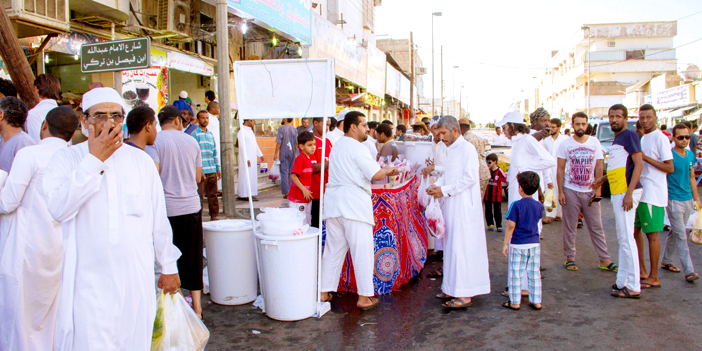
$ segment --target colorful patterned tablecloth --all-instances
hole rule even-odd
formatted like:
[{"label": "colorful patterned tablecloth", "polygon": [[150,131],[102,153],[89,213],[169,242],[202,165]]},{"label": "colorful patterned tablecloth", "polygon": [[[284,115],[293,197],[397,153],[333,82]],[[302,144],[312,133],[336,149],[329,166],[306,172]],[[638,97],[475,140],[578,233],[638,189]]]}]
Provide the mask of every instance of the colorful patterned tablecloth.
[{"label": "colorful patterned tablecloth", "polygon": [[[372,197],[375,222],[374,232],[375,244],[375,250],[374,289],[376,294],[387,294],[407,283],[421,271],[426,261],[427,255],[427,232],[424,214],[419,207],[417,199],[419,181],[416,176],[400,188],[388,189],[373,189]],[[339,287],[339,291],[356,292],[356,285],[351,256],[347,252],[346,261],[342,270]]]}]

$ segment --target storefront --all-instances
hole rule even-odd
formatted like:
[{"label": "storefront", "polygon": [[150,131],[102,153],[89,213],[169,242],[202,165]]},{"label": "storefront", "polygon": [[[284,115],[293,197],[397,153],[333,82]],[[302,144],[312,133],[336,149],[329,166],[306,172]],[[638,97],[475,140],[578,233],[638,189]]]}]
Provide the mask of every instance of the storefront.
[{"label": "storefront", "polygon": [[659,124],[666,124],[671,127],[678,122],[687,119],[686,117],[697,108],[698,104],[695,92],[695,86],[691,84],[685,84],[678,86],[663,90],[647,96],[644,99],[644,103],[651,104],[657,109],[657,113]]}]

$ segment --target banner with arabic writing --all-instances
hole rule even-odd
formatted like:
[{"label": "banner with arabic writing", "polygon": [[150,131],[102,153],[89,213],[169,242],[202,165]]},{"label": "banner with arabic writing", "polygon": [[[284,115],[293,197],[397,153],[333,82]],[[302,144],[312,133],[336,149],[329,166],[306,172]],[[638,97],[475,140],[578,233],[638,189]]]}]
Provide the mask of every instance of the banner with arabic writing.
[{"label": "banner with arabic writing", "polygon": [[311,16],[312,0],[228,0],[227,3],[230,8],[243,12],[248,17],[252,17],[289,35],[306,45],[311,45]]},{"label": "banner with arabic writing", "polygon": [[81,71],[84,73],[90,73],[110,71],[117,71],[138,69],[150,67],[150,38],[137,38],[133,39],[86,44],[82,44],[80,57],[81,63]]}]

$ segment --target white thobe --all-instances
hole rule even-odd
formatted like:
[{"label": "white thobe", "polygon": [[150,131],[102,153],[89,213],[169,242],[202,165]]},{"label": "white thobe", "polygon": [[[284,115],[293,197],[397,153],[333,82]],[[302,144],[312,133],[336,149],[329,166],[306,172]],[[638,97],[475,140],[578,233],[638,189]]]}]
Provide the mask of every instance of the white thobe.
[{"label": "white thobe", "polygon": [[[520,172],[531,171],[538,173],[542,172],[556,166],[555,158],[535,139],[529,135],[523,134],[519,134],[511,138],[512,146],[512,152],[510,158],[510,165],[507,176],[509,184],[508,191],[508,202],[510,205],[521,198],[518,190],[519,186],[517,180],[517,176]],[[538,201],[538,191],[533,196]]]},{"label": "white thobe", "polygon": [[[368,136],[367,140],[363,142],[363,144],[369,151],[373,160],[377,160],[378,150],[378,145],[376,139],[375,139],[370,136]],[[332,145],[334,145],[333,142]]]},{"label": "white thobe", "polygon": [[[432,143],[432,152],[435,169],[431,174],[439,177],[443,175],[445,168],[444,169],[445,162],[447,155],[447,147],[445,143],[441,141],[437,143]],[[434,238],[434,251],[442,251],[444,247],[444,238]],[[444,201],[441,199],[437,199],[441,202]]]},{"label": "white thobe", "polygon": [[503,134],[499,135],[496,135],[493,137],[491,145],[498,146],[509,146],[511,145],[511,141]]},{"label": "white thobe", "polygon": [[[542,192],[545,192],[547,188],[547,185],[551,183],[552,184],[553,182],[551,178],[551,173],[544,170],[540,170],[542,171],[534,171],[539,174],[540,180],[540,188]],[[548,150],[544,141],[546,139],[543,139],[536,142],[543,148],[547,150],[548,152]],[[534,136],[533,135],[540,132],[532,129],[530,131],[530,135]],[[512,149],[514,149],[514,146],[512,146]]]},{"label": "white thobe", "polygon": [[[246,198],[258,195],[258,178],[257,157],[262,157],[263,155],[257,144],[255,135],[250,127],[243,125],[237,135],[237,139],[239,144],[238,153],[238,159],[239,163],[237,192],[238,196]],[[246,173],[247,169],[249,177],[248,180]],[[246,165],[249,160],[250,167]],[[246,150],[246,156],[243,155]]]},{"label": "white thobe", "polygon": [[172,231],[167,217],[163,187],[159,176],[151,158],[143,151],[132,147],[121,147],[104,163],[89,153],[88,142],[57,151],[46,169],[43,184],[48,210],[54,219],[61,222],[64,239],[64,258],[54,350],[149,350],[156,309],[154,263],[160,265],[162,274],[177,274],[176,262],[181,252],[172,244]]},{"label": "white thobe", "polygon": [[474,146],[461,137],[448,147],[447,158],[455,161],[450,165],[446,167],[444,175],[435,184],[440,187],[444,196],[443,213],[445,219],[446,229],[444,240],[444,256],[442,292],[447,295],[457,297],[469,297],[490,293],[489,268],[479,178],[479,164],[477,151]]},{"label": "white thobe", "polygon": [[56,151],[69,145],[62,139],[50,137],[42,140],[38,145],[26,147],[17,152],[10,175],[0,170],[2,188],[0,192],[0,262],[0,334],[0,350],[52,350],[57,314],[57,303],[59,292],[63,254],[61,224],[53,220],[47,209],[42,182],[47,164]]},{"label": "white thobe", "polygon": [[[553,211],[545,212],[548,217],[561,217],[561,207],[558,203],[558,198],[560,190],[556,181],[557,177],[557,167],[552,167],[550,170],[550,177],[552,181],[553,186],[554,198],[556,202],[556,207]],[[556,153],[560,145],[563,141],[568,139],[568,137],[562,134],[558,134],[557,139],[554,140],[552,137],[548,137],[543,140],[544,144],[546,148],[554,159],[557,159]]]},{"label": "white thobe", "polygon": [[28,111],[27,117],[24,128],[27,134],[38,144],[41,140],[40,133],[42,125],[49,111],[59,106],[56,101],[52,99],[44,99],[35,105],[32,109]]},{"label": "white thobe", "polygon": [[329,141],[333,144],[331,145],[336,145],[336,144],[344,135],[343,131],[339,128],[338,127],[333,130],[333,131],[326,133],[326,136]]}]

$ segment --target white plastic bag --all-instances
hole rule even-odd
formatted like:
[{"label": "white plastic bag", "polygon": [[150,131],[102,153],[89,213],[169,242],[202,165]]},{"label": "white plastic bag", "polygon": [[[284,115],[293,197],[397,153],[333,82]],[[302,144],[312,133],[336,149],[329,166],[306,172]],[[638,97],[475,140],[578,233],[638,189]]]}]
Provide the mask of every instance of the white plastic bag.
[{"label": "white plastic bag", "polygon": [[280,178],[280,162],[279,160],[275,160],[270,170],[269,175],[269,179],[274,180],[276,180]]},{"label": "white plastic bag", "polygon": [[428,188],[429,184],[429,177],[424,178],[423,176],[420,181],[420,185],[419,185],[417,198],[418,202],[421,207],[421,209],[425,209],[429,204],[430,200],[430,196],[426,193],[426,189]]},{"label": "white plastic bag", "polygon": [[555,196],[553,190],[554,189],[547,189],[545,193],[544,194],[544,203],[543,205],[547,212],[549,212],[553,211],[556,207]]},{"label": "white plastic bag", "polygon": [[260,224],[263,234],[276,236],[299,235],[306,233],[309,227],[306,223],[306,216],[297,209],[295,208],[261,208],[261,213],[256,217]]},{"label": "white plastic bag", "polygon": [[441,207],[440,202],[431,196],[430,202],[426,210],[425,215],[428,227],[430,234],[436,238],[442,238],[445,233],[445,224]]},{"label": "white plastic bag", "polygon": [[188,304],[179,292],[174,295],[165,293],[162,291],[157,294],[157,311],[153,329],[151,351],[163,351],[186,350],[200,351],[204,350],[209,338],[210,334],[207,328]]},{"label": "white plastic bag", "polygon": [[688,223],[692,222],[692,231],[690,235],[690,238],[693,243],[700,245],[702,245],[702,211],[695,205],[695,211],[688,222]]}]

